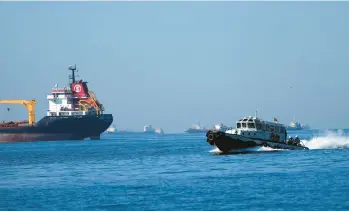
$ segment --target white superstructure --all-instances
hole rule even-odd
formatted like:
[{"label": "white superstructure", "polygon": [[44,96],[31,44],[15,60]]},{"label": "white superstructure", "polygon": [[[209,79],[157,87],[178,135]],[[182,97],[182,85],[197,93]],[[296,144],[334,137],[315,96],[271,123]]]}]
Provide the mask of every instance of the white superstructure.
[{"label": "white superstructure", "polygon": [[106,132],[111,133],[115,133],[116,129],[115,125],[111,126],[106,130]]},{"label": "white superstructure", "polygon": [[287,139],[287,135],[286,130],[284,125],[276,122],[272,122],[264,121],[262,119],[255,117],[248,116],[241,119],[236,122],[236,128],[235,128],[231,130],[227,130],[226,133],[229,134],[240,135],[249,138],[254,139],[269,140],[274,141],[285,142]]},{"label": "white superstructure", "polygon": [[88,89],[87,82],[81,80],[76,82],[75,76],[76,66],[74,67],[70,66],[68,69],[72,71],[72,75],[70,76],[71,82],[68,86],[64,86],[64,88],[58,88],[58,84],[55,84],[55,87],[51,91],[51,93],[47,95],[47,99],[49,103],[47,114],[47,116],[70,116],[79,115],[98,114],[102,114],[103,107],[98,101],[94,93]]},{"label": "white superstructure", "polygon": [[164,132],[162,128],[153,128],[152,125],[145,125],[144,128],[144,133],[151,133],[164,134]]},{"label": "white superstructure", "polygon": [[215,130],[224,132],[229,128],[226,126],[222,123],[218,124],[217,123],[214,127]]},{"label": "white superstructure", "polygon": [[155,129],[151,126],[153,125],[145,125],[144,128],[144,132],[155,132]]}]

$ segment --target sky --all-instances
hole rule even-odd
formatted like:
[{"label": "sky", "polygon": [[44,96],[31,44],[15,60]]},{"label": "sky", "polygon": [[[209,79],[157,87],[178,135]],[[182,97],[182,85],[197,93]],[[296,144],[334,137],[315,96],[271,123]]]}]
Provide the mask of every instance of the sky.
[{"label": "sky", "polygon": [[[89,88],[94,91],[108,113],[113,114],[115,127],[142,131],[145,124],[163,128],[165,133],[182,132],[196,122],[209,127],[221,122],[229,126],[235,125],[235,121],[244,116],[253,116],[258,110],[258,117],[272,121],[276,116],[280,123],[288,124],[294,118],[317,129],[338,128],[349,128],[349,82],[349,2],[0,2],[0,99],[36,99],[36,121],[45,116],[48,108],[47,95],[56,82],[61,87],[68,83],[69,65],[76,64],[81,79],[88,81]],[[0,120],[27,120],[27,111],[20,105],[0,105]]]}]

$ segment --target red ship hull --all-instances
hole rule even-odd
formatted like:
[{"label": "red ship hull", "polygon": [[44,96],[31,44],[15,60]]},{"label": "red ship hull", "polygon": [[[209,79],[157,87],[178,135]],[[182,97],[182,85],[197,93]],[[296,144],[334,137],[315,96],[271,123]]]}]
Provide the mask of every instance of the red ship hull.
[{"label": "red ship hull", "polygon": [[40,141],[50,141],[67,140],[71,140],[72,136],[71,134],[54,134],[56,133],[50,134],[41,134],[37,133],[31,134],[26,133],[20,134],[11,133],[9,134],[0,134],[0,142],[21,142]]}]

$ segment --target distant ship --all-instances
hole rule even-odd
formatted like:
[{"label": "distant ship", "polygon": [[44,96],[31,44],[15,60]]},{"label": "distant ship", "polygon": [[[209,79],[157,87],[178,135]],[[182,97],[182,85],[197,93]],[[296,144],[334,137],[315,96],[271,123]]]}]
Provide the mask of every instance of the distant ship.
[{"label": "distant ship", "polygon": [[113,126],[111,126],[105,131],[108,133],[115,133],[116,132],[116,128],[114,124]]},{"label": "distant ship", "polygon": [[162,128],[153,128],[152,125],[145,125],[144,128],[143,132],[149,134],[162,134],[160,135],[164,134],[164,132]]},{"label": "distant ship", "polygon": [[222,123],[218,124],[216,124],[214,128],[214,130],[224,132],[232,128],[226,126]]},{"label": "distant ship", "polygon": [[299,122],[295,120],[295,117],[294,120],[290,122],[289,126],[286,127],[286,130],[290,131],[301,130],[305,130],[310,129],[310,126],[306,124],[302,124]]},{"label": "distant ship", "polygon": [[186,133],[207,133],[210,129],[202,127],[199,122],[198,124],[196,124],[192,125],[192,127],[185,130]]}]

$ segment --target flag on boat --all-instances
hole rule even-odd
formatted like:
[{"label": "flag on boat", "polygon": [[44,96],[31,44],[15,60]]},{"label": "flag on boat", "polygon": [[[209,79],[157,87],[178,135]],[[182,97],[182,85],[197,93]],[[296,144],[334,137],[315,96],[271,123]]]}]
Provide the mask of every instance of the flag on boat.
[{"label": "flag on boat", "polygon": [[278,122],[277,118],[274,118],[274,122],[278,123],[276,122]]}]

